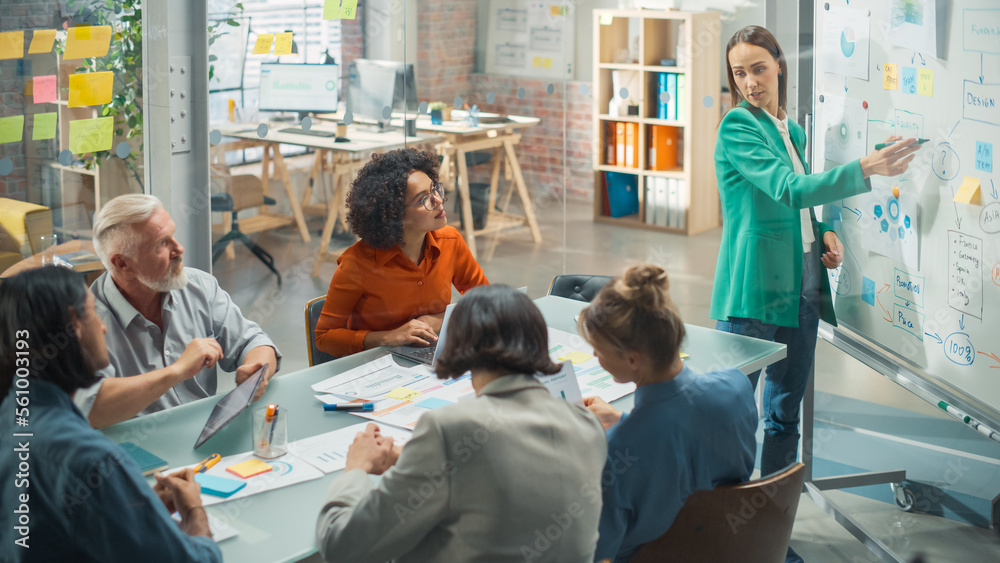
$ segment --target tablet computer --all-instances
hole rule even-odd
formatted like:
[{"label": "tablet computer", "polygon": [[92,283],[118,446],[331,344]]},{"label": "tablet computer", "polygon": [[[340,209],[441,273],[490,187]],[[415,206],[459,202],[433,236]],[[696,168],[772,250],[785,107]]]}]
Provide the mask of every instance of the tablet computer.
[{"label": "tablet computer", "polygon": [[241,412],[252,403],[253,398],[265,372],[269,364],[264,364],[260,369],[222,398],[215,406],[195,444],[195,450],[235,418]]}]

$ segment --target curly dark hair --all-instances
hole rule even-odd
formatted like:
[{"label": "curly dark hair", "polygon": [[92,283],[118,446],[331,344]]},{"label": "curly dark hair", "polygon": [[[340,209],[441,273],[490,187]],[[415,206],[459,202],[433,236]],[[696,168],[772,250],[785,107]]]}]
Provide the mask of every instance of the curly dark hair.
[{"label": "curly dark hair", "polygon": [[408,176],[415,171],[424,172],[434,184],[438,182],[439,157],[433,153],[414,149],[398,149],[380,154],[373,154],[370,161],[362,168],[353,182],[347,197],[348,214],[347,219],[354,234],[375,249],[385,250],[403,242],[403,220]]}]

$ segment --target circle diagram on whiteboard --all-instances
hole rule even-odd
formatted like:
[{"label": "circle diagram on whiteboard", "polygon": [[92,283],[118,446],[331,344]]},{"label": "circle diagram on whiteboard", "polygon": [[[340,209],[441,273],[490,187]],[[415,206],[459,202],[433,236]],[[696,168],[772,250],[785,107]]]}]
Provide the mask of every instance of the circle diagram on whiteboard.
[{"label": "circle diagram on whiteboard", "polygon": [[841,33],[840,42],[841,51],[846,58],[850,58],[854,54],[856,39],[853,30],[849,27],[845,27]]}]

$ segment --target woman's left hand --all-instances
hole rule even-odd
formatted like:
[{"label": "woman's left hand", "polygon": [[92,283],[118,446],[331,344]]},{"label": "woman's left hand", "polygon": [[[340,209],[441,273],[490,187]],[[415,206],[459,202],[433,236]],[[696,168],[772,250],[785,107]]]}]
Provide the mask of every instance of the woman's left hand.
[{"label": "woman's left hand", "polygon": [[843,261],[844,253],[844,247],[834,231],[826,231],[823,236],[823,242],[826,250],[821,258],[823,264],[829,269],[835,269],[840,266]]}]

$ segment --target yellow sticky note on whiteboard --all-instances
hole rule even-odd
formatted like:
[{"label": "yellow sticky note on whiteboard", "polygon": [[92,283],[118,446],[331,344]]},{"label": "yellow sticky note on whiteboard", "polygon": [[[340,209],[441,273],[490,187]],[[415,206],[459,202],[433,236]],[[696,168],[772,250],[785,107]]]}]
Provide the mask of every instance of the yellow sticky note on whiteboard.
[{"label": "yellow sticky note on whiteboard", "polygon": [[547,69],[550,69],[552,66],[552,62],[551,58],[544,58],[542,62],[542,66]]},{"label": "yellow sticky note on whiteboard", "polygon": [[325,0],[322,18],[324,20],[340,20],[340,0]]},{"label": "yellow sticky note on whiteboard", "polygon": [[420,392],[404,387],[398,387],[385,395],[387,398],[399,400],[410,400],[420,395]]},{"label": "yellow sticky note on whiteboard", "polygon": [[897,65],[895,64],[888,63],[883,65],[883,88],[886,90],[897,90],[898,86],[897,75]]},{"label": "yellow sticky note on whiteboard", "polygon": [[112,31],[110,26],[81,26],[68,28],[65,50],[63,54],[63,60],[85,58],[102,57],[106,55],[109,48]]},{"label": "yellow sticky note on whiteboard", "polygon": [[283,55],[292,54],[293,38],[293,32],[285,32],[276,34],[274,49],[274,55]]},{"label": "yellow sticky note on whiteboard", "polygon": [[930,69],[920,68],[918,74],[917,93],[928,97],[933,96],[933,71]]},{"label": "yellow sticky note on whiteboard", "polygon": [[69,91],[68,108],[108,104],[112,100],[113,71],[103,71],[91,73],[76,73],[69,76]]},{"label": "yellow sticky note on whiteboard", "polygon": [[542,59],[543,58],[535,56],[537,57],[533,57],[532,66],[535,67],[541,67],[542,65]]},{"label": "yellow sticky note on whiteboard", "polygon": [[23,127],[24,123],[24,115],[16,115],[7,117],[0,118],[0,143],[18,142],[22,140]]},{"label": "yellow sticky note on whiteboard", "polygon": [[977,205],[981,205],[980,178],[965,176],[961,185],[953,200],[954,202]]},{"label": "yellow sticky note on whiteboard", "polygon": [[69,150],[74,154],[81,154],[112,149],[114,118],[110,116],[100,118],[76,120],[69,123]]},{"label": "yellow sticky note on whiteboard", "polygon": [[340,18],[348,20],[354,20],[356,16],[356,12],[357,8],[358,0],[343,0],[340,10]]},{"label": "yellow sticky note on whiteboard", "polygon": [[599,18],[600,25],[611,25],[613,21],[613,15],[609,14],[602,14]]},{"label": "yellow sticky note on whiteboard", "polygon": [[34,120],[32,136],[32,140],[36,141],[41,140],[53,139],[56,135],[57,119],[57,112],[47,112],[34,114]]},{"label": "yellow sticky note on whiteboard", "polygon": [[579,351],[574,351],[565,355],[558,360],[561,361],[569,361],[575,364],[579,364],[587,361],[593,358],[593,356]]},{"label": "yellow sticky note on whiteboard", "polygon": [[274,34],[258,34],[252,53],[253,55],[270,54],[272,44],[274,40]]},{"label": "yellow sticky note on whiteboard", "polygon": [[34,31],[31,42],[29,47],[28,54],[37,54],[51,52],[53,46],[56,33],[55,29],[49,30],[38,30]]},{"label": "yellow sticky note on whiteboard", "polygon": [[24,31],[10,31],[8,32],[0,32],[0,59],[18,59],[23,58],[24,38]]},{"label": "yellow sticky note on whiteboard", "polygon": [[556,5],[550,5],[550,16],[558,16],[563,15],[565,8],[564,6]]}]

